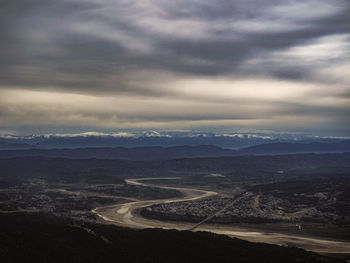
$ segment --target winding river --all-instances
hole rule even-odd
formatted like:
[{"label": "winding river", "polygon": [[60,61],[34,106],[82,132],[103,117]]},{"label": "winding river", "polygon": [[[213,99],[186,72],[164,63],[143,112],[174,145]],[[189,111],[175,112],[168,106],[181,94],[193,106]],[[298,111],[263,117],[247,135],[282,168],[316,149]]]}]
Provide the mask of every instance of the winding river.
[{"label": "winding river", "polygon": [[[167,229],[188,230],[192,228],[195,224],[186,222],[177,222],[163,221],[145,218],[135,211],[141,208],[156,204],[195,200],[212,196],[217,195],[217,192],[188,188],[161,186],[142,182],[158,179],[165,179],[169,180],[176,179],[180,179],[177,177],[169,177],[165,178],[142,178],[125,180],[127,184],[136,185],[140,185],[148,187],[156,187],[166,189],[174,189],[179,191],[183,194],[182,198],[161,199],[141,201],[134,201],[121,204],[99,207],[91,211],[107,222],[120,226],[140,229],[147,228],[160,228]],[[339,241],[316,237],[310,237],[276,233],[256,231],[246,228],[215,224],[202,224],[193,231],[207,231],[239,238],[254,242],[261,242],[282,245],[290,245],[303,248],[309,250],[320,253],[339,253],[350,254],[350,242]]]}]

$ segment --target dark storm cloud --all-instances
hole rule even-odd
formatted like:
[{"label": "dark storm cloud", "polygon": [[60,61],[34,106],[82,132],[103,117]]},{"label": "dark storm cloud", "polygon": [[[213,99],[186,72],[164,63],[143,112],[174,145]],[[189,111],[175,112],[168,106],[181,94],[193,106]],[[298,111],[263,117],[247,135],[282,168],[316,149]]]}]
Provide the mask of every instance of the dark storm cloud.
[{"label": "dark storm cloud", "polygon": [[[5,0],[0,3],[0,92],[4,91],[0,114],[6,119],[0,125],[9,125],[22,120],[41,119],[40,125],[44,126],[58,118],[65,125],[64,116],[68,114],[71,122],[89,126],[117,126],[119,122],[158,122],[214,120],[271,119],[282,123],[280,114],[298,116],[305,115],[319,119],[324,111],[341,123],[349,109],[345,106],[348,99],[350,78],[344,76],[350,63],[350,3],[345,0],[297,0],[293,1],[271,0],[240,0],[236,1],[222,0],[169,1],[159,0],[134,1],[130,0]],[[50,96],[49,92],[59,100],[70,99],[65,94],[74,94],[75,101],[64,104],[65,112],[59,104],[53,110],[45,102]],[[96,108],[94,104],[106,102],[109,95],[117,100],[106,106],[107,110]],[[170,107],[162,113],[147,110],[154,101],[160,107]],[[295,106],[291,106],[304,97],[308,98]],[[75,94],[91,96],[87,99],[80,97]],[[34,90],[43,94],[30,93]],[[123,98],[131,103],[123,103]],[[168,104],[161,103],[163,98]],[[332,85],[331,89],[325,84]]]},{"label": "dark storm cloud", "polygon": [[[232,73],[247,57],[292,46],[325,35],[338,33],[349,33],[349,7],[343,2],[334,2],[334,6],[342,4],[342,9],[331,16],[321,13],[310,19],[306,16],[292,15],[279,25],[280,18],[273,9],[284,1],[196,1],[189,3],[185,1],[146,1],[143,7],[132,1],[51,1],[47,0],[27,1],[7,1],[2,1],[1,18],[1,80],[3,85],[54,86],[58,88],[92,89],[97,86],[102,89],[101,83],[106,76],[119,74],[127,68],[153,68],[189,74],[216,75]],[[283,70],[273,75],[280,77],[299,77],[298,70],[291,69],[291,74]],[[164,25],[157,25],[153,28],[151,22],[142,23],[144,16],[154,17],[154,22],[169,21]],[[61,76],[67,73],[76,75],[73,81],[65,81],[54,77],[57,73]],[[184,28],[166,28],[173,23],[181,22],[184,18]],[[193,22],[193,33],[182,35],[181,30],[186,31],[186,25],[190,27]],[[318,2],[313,1],[301,8],[318,8],[311,5]],[[131,12],[140,22],[136,21],[126,12]],[[246,69],[247,73],[255,73],[253,69]],[[229,19],[233,26],[225,25]],[[321,1],[319,9],[327,1]],[[164,32],[157,31],[164,26]],[[253,29],[261,25],[261,29]],[[296,9],[291,11],[306,11]],[[310,9],[310,15],[315,11]],[[121,35],[115,37],[116,32]]]}]

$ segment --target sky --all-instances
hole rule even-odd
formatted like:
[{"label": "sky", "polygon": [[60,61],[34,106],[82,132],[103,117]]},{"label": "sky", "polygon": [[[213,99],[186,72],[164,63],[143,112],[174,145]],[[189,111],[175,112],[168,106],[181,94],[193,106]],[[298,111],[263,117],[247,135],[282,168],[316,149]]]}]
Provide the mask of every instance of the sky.
[{"label": "sky", "polygon": [[256,129],[303,132],[334,135],[350,135],[350,0],[195,0],[189,1],[179,0],[2,0],[0,11],[0,133],[24,134],[56,132],[78,132],[132,129],[184,129],[223,130]]}]

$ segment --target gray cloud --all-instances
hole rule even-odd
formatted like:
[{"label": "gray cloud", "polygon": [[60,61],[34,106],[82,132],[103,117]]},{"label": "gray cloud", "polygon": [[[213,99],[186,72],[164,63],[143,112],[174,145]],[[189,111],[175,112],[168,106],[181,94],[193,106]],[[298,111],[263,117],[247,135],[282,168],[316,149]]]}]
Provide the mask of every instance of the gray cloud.
[{"label": "gray cloud", "polygon": [[[1,61],[6,70],[17,74],[16,68],[6,67],[22,65],[22,75],[26,75],[23,71],[23,66],[43,68],[55,72],[72,72],[78,74],[96,74],[102,77],[108,74],[118,74],[119,67],[158,68],[191,74],[225,74],[231,72],[249,56],[285,48],[329,34],[349,33],[349,7],[346,2],[310,1],[294,1],[295,5],[289,4],[292,11],[299,13],[287,15],[288,7],[284,7],[281,1],[195,1],[190,4],[186,1],[145,1],[144,5],[133,1],[5,1],[2,5],[2,34],[5,35],[1,44],[3,55]],[[28,78],[31,85],[31,76],[24,76],[23,85]],[[322,8],[335,7],[328,12]],[[308,9],[306,14],[301,8]]]},{"label": "gray cloud", "polygon": [[[321,113],[328,114],[341,122],[349,109],[344,106],[349,98],[349,78],[338,78],[350,60],[350,5],[348,1],[314,0],[285,2],[280,0],[247,1],[207,0],[186,1],[76,0],[67,1],[47,0],[23,0],[17,1],[3,0],[0,14],[0,90],[33,90],[69,94],[82,94],[101,97],[107,96],[133,98],[139,102],[162,98],[192,102],[181,112],[175,103],[163,117],[155,112],[145,113],[141,111],[121,114],[117,107],[101,113],[87,113],[87,108],[76,110],[75,115],[85,119],[88,114],[94,115],[93,120],[115,119],[116,114],[120,122],[156,122],[254,119],[265,120],[277,119],[275,125],[279,126],[280,114],[300,116],[306,113],[310,117],[320,118]],[[9,120],[0,124],[7,127],[15,122],[21,122],[21,114],[10,110],[12,106],[4,99],[1,106],[2,116]],[[288,81],[292,90],[287,97],[276,89],[280,97],[271,99],[264,92],[270,83],[274,87],[279,80],[283,86]],[[317,86],[321,88],[312,88],[312,92],[305,94],[311,98],[294,108],[289,106],[302,97],[302,86]],[[242,88],[240,94],[233,92],[242,80],[254,85],[261,98],[257,98],[250,87],[246,93]],[[36,114],[40,114],[40,108],[34,113],[26,108],[31,106],[17,103],[22,109],[23,119],[37,118]],[[253,113],[254,107],[242,107],[233,113],[231,108],[221,104],[235,105],[240,101],[245,105],[259,105],[263,110]],[[40,125],[44,125],[57,116],[58,112],[44,107],[46,116]],[[201,102],[213,103],[216,107],[207,106],[201,113],[195,110]],[[219,86],[218,96],[213,96],[208,85],[214,90]],[[344,65],[338,72],[327,73],[330,69],[338,67]],[[274,103],[275,108],[267,110],[265,103]],[[191,84],[204,86],[191,91]],[[211,113],[218,107],[226,108],[216,113]],[[80,124],[92,127],[89,120]],[[266,83],[265,88],[260,88],[259,81]],[[332,86],[332,90],[326,89],[325,82]],[[106,125],[102,120],[99,126]],[[44,103],[37,101],[29,103]]]}]

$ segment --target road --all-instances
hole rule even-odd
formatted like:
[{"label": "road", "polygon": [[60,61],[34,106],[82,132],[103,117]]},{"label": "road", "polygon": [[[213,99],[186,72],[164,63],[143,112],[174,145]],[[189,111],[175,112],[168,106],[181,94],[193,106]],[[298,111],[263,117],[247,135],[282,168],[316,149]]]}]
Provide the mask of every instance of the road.
[{"label": "road", "polygon": [[105,221],[113,224],[126,227],[142,229],[145,228],[157,228],[182,230],[207,231],[239,238],[254,242],[261,242],[273,244],[294,246],[304,248],[304,249],[320,253],[339,253],[350,254],[350,242],[331,240],[315,237],[309,237],[277,233],[252,231],[251,229],[221,225],[205,224],[207,223],[196,224],[185,222],[173,222],[150,219],[145,218],[135,211],[148,206],[156,204],[176,202],[181,202],[200,199],[218,195],[218,192],[189,188],[161,186],[142,182],[146,180],[165,179],[171,180],[179,177],[168,177],[166,178],[151,178],[131,179],[125,180],[127,184],[161,188],[168,189],[174,189],[179,191],[183,194],[182,198],[163,199],[140,201],[134,201],[122,204],[113,205],[95,208],[91,211],[97,215]]}]

